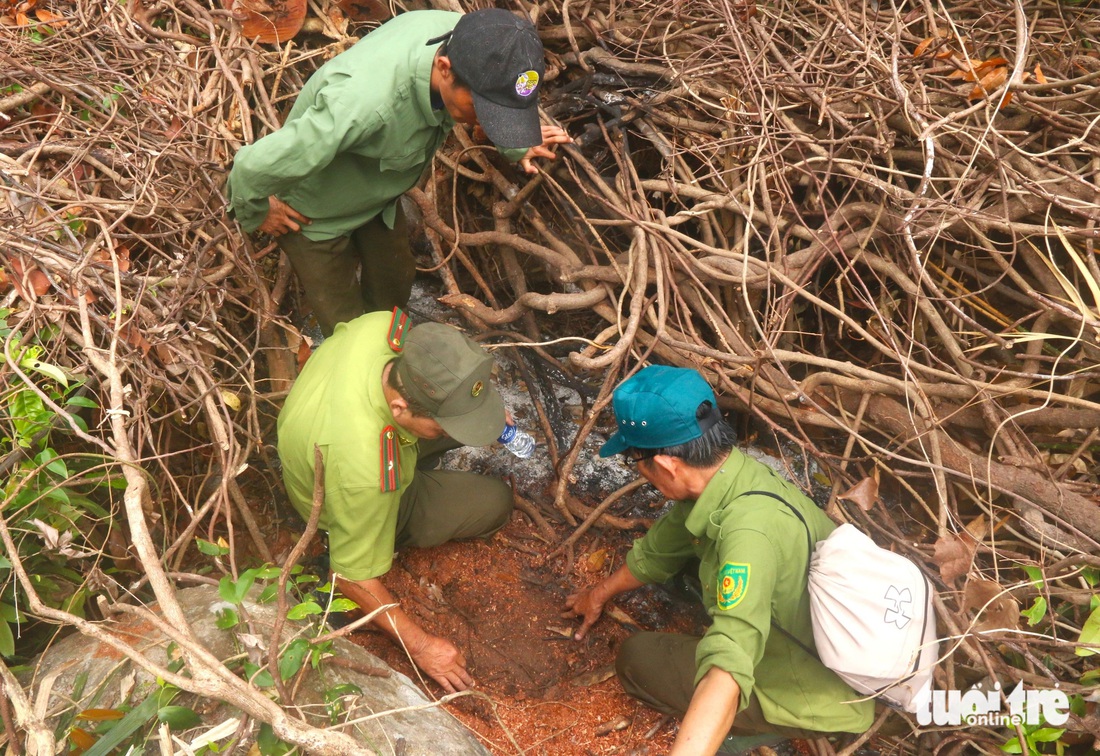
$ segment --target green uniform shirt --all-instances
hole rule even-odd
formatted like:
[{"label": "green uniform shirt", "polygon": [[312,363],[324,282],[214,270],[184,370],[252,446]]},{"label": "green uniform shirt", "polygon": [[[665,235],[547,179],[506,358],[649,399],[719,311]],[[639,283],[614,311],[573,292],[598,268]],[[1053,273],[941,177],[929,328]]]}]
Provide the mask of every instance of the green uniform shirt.
[{"label": "green uniform shirt", "polygon": [[767,491],[780,496],[803,513],[815,543],[825,538],[836,526],[795,486],[779,477],[773,470],[734,449],[696,502],[680,501],[635,543],[626,560],[631,574],[645,583],[666,582],[693,557],[700,559],[699,574],[706,608],[713,622],[699,643],[696,656],[696,684],[712,666],[729,672],[741,688],[740,709],[744,709],[755,695],[767,720],[773,724],[824,732],[864,732],[873,722],[874,702],[847,703],[862,697],[819,661],[771,626],[772,619],[810,648],[814,647],[807,588],[808,546],[805,526],[784,505],[767,496],[740,496],[749,491]]},{"label": "green uniform shirt", "polygon": [[[289,498],[296,509],[307,520],[312,507],[315,444],[321,447],[325,465],[325,496],[319,526],[328,531],[331,569],[350,580],[365,580],[387,573],[392,563],[400,497],[413,478],[418,452],[415,438],[397,426],[383,393],[382,373],[385,366],[397,356],[388,343],[392,314],[378,311],[337,325],[334,333],[311,355],[293,386],[278,419],[278,448]],[[399,453],[396,462],[400,484],[394,491],[383,491],[382,472],[387,460],[383,457],[382,434],[386,428],[394,429]]]},{"label": "green uniform shirt", "polygon": [[[305,84],[282,128],[237,151],[226,189],[233,212],[246,233],[256,230],[269,212],[268,196],[277,196],[313,222],[301,230],[312,241],[322,241],[346,235],[380,215],[392,229],[397,198],[416,184],[424,169],[455,123],[445,108],[432,110],[430,80],[437,44],[429,46],[424,43],[452,30],[462,14],[445,11],[426,10],[401,13],[319,68]],[[503,151],[509,160],[519,160],[527,150]]]}]

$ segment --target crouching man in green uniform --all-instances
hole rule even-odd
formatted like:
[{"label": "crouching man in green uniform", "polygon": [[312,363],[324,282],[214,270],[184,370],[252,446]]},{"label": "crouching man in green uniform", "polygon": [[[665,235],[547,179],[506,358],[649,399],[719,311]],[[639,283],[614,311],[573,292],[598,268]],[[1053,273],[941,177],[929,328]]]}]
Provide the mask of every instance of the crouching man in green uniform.
[{"label": "crouching man in green uniform", "polygon": [[[490,536],[506,523],[513,507],[511,490],[500,480],[471,473],[431,469],[441,452],[459,445],[483,446],[494,441],[507,423],[502,398],[491,383],[492,358],[476,343],[451,326],[427,322],[409,329],[404,313],[369,313],[339,326],[307,361],[278,418],[278,447],[286,487],[293,506],[307,520],[311,512],[314,481],[314,444],[323,452],[325,493],[319,527],[328,531],[330,564],[338,589],[367,612],[398,602],[379,580],[391,567],[395,550],[407,546],[429,547],[455,539]],[[417,666],[449,692],[464,690],[472,684],[463,655],[451,641],[428,633],[397,606],[377,616],[373,623],[406,649]]]},{"label": "crouching man in green uniform", "polygon": [[575,637],[582,639],[612,597],[640,586],[667,581],[697,558],[704,603],[713,622],[702,637],[646,632],[630,637],[620,648],[615,669],[626,691],[654,708],[684,718],[672,752],[675,756],[737,752],[760,741],[750,736],[768,733],[784,737],[816,737],[823,733],[862,733],[873,723],[874,701],[865,701],[812,654],[813,640],[807,584],[806,528],[788,508],[767,494],[780,496],[802,513],[816,543],[834,530],[834,525],[797,487],[734,448],[735,434],[719,413],[712,389],[695,370],[656,366],[645,368],[617,388],[612,399],[618,430],[599,450],[602,457],[623,453],[647,481],[676,503],[630,550],[624,566],[597,585],[566,598],[567,615],[584,619]]},{"label": "crouching man in green uniform", "polygon": [[237,151],[226,189],[233,213],[246,233],[258,230],[273,235],[292,263],[324,334],[361,313],[406,306],[416,271],[398,199],[415,185],[456,122],[479,128],[505,156],[530,173],[537,171],[532,158],[555,158],[551,146],[573,141],[559,126],[541,126],[537,106],[545,66],[543,47],[532,23],[505,10],[492,8],[465,14],[432,10],[403,12],[315,71],[303,88],[282,128]]}]

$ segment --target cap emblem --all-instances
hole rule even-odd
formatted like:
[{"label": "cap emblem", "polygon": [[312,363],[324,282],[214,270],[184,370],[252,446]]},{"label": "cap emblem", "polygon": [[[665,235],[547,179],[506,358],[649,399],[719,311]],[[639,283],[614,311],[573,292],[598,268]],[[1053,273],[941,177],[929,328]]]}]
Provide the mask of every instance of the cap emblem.
[{"label": "cap emblem", "polygon": [[473,384],[471,391],[471,396],[475,397],[479,396],[483,389],[484,385],[482,381],[478,381]]},{"label": "cap emblem", "polygon": [[522,97],[529,97],[536,89],[539,82],[539,73],[533,70],[528,70],[517,77],[515,87],[516,93]]}]

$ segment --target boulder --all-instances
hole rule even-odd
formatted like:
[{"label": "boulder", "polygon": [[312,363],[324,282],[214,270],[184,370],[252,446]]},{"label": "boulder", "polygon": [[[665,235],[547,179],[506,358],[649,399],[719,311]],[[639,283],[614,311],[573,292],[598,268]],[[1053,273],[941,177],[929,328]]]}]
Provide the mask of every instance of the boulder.
[{"label": "boulder", "polygon": [[[295,703],[304,719],[319,727],[331,727],[333,717],[370,752],[411,756],[488,756],[488,752],[463,725],[442,708],[430,706],[430,702],[408,677],[391,669],[375,656],[341,637],[333,642],[333,653],[347,664],[323,662],[318,670],[309,668],[294,692]],[[72,634],[54,644],[21,674],[21,681],[31,696],[49,695],[48,722],[55,729],[66,726],[59,739],[66,737],[74,716],[89,709],[116,709],[125,704],[136,705],[160,689],[156,680],[113,649],[81,634]],[[228,631],[217,627],[217,609],[226,606],[213,585],[179,590],[179,601],[198,640],[221,660],[251,656],[263,665],[263,654],[275,622],[275,604],[257,604],[255,588],[242,604],[249,620]],[[202,744],[202,736],[222,724],[220,745],[225,745],[235,732],[232,720],[240,720],[241,713],[218,701],[200,698],[183,692],[170,703],[191,708],[202,717],[202,725],[172,735],[193,749]],[[169,662],[170,641],[151,624],[134,617],[105,623],[116,635],[130,643],[154,663],[164,668]],[[312,632],[306,624],[287,621],[282,632],[283,643]],[[251,722],[244,740],[254,740],[259,726]],[[361,669],[383,670],[384,676],[362,673]],[[356,721],[381,712],[393,712],[365,721]],[[93,730],[95,722],[85,724]]]}]

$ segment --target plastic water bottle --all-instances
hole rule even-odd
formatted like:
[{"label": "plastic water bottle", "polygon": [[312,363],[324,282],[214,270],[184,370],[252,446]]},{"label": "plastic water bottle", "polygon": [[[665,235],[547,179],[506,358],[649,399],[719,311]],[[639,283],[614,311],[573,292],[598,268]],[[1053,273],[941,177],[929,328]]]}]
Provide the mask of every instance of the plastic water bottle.
[{"label": "plastic water bottle", "polygon": [[507,424],[497,441],[501,444],[517,457],[523,459],[529,458],[532,454],[535,447],[535,441],[533,437],[513,424]]}]

